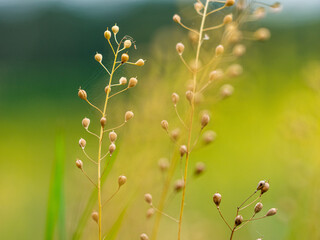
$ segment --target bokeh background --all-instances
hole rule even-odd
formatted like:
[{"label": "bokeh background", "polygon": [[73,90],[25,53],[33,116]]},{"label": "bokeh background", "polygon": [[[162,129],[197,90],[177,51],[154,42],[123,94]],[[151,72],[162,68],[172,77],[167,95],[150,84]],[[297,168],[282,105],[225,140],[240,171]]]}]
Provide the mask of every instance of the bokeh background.
[{"label": "bokeh background", "polygon": [[[175,53],[175,45],[186,33],[172,23],[172,15],[177,12],[183,16],[192,9],[192,1],[128,1],[124,0],[86,1],[82,0],[38,1],[0,0],[0,124],[1,128],[0,153],[0,239],[72,239],[79,219],[93,188],[75,167],[75,158],[84,158],[78,146],[78,138],[85,137],[88,143],[88,152],[93,154],[96,149],[95,140],[86,134],[80,124],[84,115],[98,122],[96,113],[77,97],[77,90],[80,86],[86,90],[93,101],[99,103],[104,97],[105,74],[92,57],[96,51],[103,53],[106,64],[111,56],[103,35],[104,30],[116,22],[120,27],[121,34],[133,36],[137,43],[137,49],[130,57],[148,59],[144,69],[125,68],[122,75],[138,76],[139,82],[137,88],[114,101],[109,113],[113,126],[122,121],[125,110],[133,110],[136,116],[127,126],[119,131],[118,151],[115,163],[104,188],[106,196],[117,188],[117,177],[121,174],[127,175],[128,183],[106,209],[104,222],[106,230],[111,227],[124,206],[130,203],[120,230],[118,239],[137,239],[141,232],[151,232],[152,221],[145,219],[147,207],[143,200],[143,193],[152,192],[157,203],[163,179],[157,167],[160,157],[170,157],[172,146],[158,124],[164,118],[174,121],[174,110],[170,103],[170,94],[182,84],[181,74],[184,70]],[[320,239],[319,220],[320,210],[319,203],[320,113],[320,19],[317,13],[320,5],[317,0],[307,2],[283,0],[283,12],[269,16],[257,25],[271,28],[272,38],[266,43],[250,43],[247,53],[240,61],[244,68],[244,74],[232,83],[236,90],[230,99],[210,107],[214,119],[209,128],[217,132],[218,136],[214,144],[194,152],[191,169],[198,160],[206,163],[206,173],[199,179],[191,178],[188,190],[184,227],[184,239],[228,239],[228,233],[211,202],[211,195],[218,190],[223,196],[223,209],[227,218],[232,221],[237,204],[252,192],[259,180],[270,179],[271,188],[264,200],[265,208],[278,207],[279,213],[276,217],[252,224],[237,233],[236,239]],[[159,239],[175,239],[177,229],[175,224],[163,218]],[[83,239],[96,239],[96,225],[90,219],[83,230]],[[166,210],[175,217],[178,213],[179,197],[173,197]],[[94,177],[94,169],[88,166],[86,171]]]}]

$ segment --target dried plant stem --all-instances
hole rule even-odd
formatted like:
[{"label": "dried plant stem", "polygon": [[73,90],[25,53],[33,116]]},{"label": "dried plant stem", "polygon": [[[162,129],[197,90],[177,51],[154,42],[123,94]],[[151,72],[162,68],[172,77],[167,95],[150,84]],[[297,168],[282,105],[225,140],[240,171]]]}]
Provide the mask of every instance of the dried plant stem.
[{"label": "dried plant stem", "polygon": [[219,207],[217,207],[219,213],[221,217],[231,231],[232,231],[232,229],[224,217]]},{"label": "dried plant stem", "polygon": [[167,214],[161,211],[152,205],[150,206],[156,211],[164,216],[165,216],[177,223],[180,222],[178,220]]},{"label": "dried plant stem", "polygon": [[234,233],[236,229],[236,226],[233,227],[235,228],[233,228],[231,233],[230,240],[234,239],[233,238]]},{"label": "dried plant stem", "polygon": [[120,188],[119,186],[118,188],[107,200],[103,203],[103,207],[111,200],[112,200],[115,195],[119,192]]},{"label": "dried plant stem", "polygon": [[174,105],[175,111],[182,125],[187,129],[189,128],[187,126],[181,117],[179,113],[176,105]]},{"label": "dried plant stem", "polygon": [[240,211],[245,209],[261,198],[262,195],[260,194],[257,198],[250,203],[243,207],[238,210]]},{"label": "dried plant stem", "polygon": [[[184,206],[185,201],[186,189],[187,177],[188,163],[190,155],[190,150],[192,133],[192,129],[194,117],[194,111],[195,107],[194,100],[194,95],[193,95],[191,103],[191,109],[190,118],[189,129],[187,145],[188,152],[186,154],[186,158],[184,174],[184,181],[182,197],[181,202],[180,214],[179,219],[178,240],[182,239],[181,238],[182,216],[183,216]],[[209,3],[209,0],[206,0],[200,28],[199,33],[199,39],[197,49],[195,62],[196,68],[197,70],[199,63],[199,59],[202,41],[202,38],[205,21],[207,14],[208,7]],[[195,71],[193,75],[193,93],[197,92],[196,91],[197,75],[197,71]]]}]

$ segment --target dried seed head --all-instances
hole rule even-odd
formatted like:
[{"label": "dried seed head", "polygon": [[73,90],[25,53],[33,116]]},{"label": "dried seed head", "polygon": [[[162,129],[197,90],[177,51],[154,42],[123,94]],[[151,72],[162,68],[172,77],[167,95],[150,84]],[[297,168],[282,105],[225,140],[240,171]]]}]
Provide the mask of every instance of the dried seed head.
[{"label": "dried seed head", "polygon": [[210,116],[206,113],[204,113],[201,118],[201,124],[202,130],[206,125],[207,127],[207,123],[208,124],[210,120]]},{"label": "dried seed head", "polygon": [[277,2],[275,2],[275,3],[271,5],[271,10],[272,8],[273,12],[280,12],[282,10],[282,6],[281,3]]},{"label": "dried seed head", "polygon": [[125,114],[125,122],[126,122],[133,118],[134,117],[134,113],[131,111],[127,111]]},{"label": "dried seed head", "polygon": [[98,212],[94,211],[95,212],[92,212],[91,216],[94,221],[98,223],[99,219],[99,215]]},{"label": "dried seed head", "polygon": [[231,23],[233,19],[233,15],[231,14],[229,14],[225,16],[223,20],[223,24],[226,24],[224,25]]},{"label": "dried seed head", "polygon": [[90,119],[86,118],[85,117],[82,121],[82,125],[85,129],[89,129],[88,128],[90,124]]},{"label": "dried seed head", "polygon": [[127,78],[123,77],[122,76],[119,80],[119,84],[124,85],[127,83]]},{"label": "dried seed head", "polygon": [[161,158],[158,163],[158,165],[160,169],[160,170],[164,172],[165,171],[169,168],[169,162],[167,158]]},{"label": "dried seed head", "polygon": [[269,30],[266,28],[261,28],[257,30],[254,34],[255,39],[260,41],[264,41],[269,39],[271,35]]},{"label": "dried seed head", "polygon": [[119,31],[119,27],[115,24],[112,28],[112,32],[115,34],[117,34]]},{"label": "dried seed head", "polygon": [[127,179],[126,176],[122,175],[120,176],[119,176],[118,180],[118,184],[119,188],[126,183]]},{"label": "dried seed head", "polygon": [[198,2],[197,1],[194,5],[195,10],[198,12],[200,12],[203,8],[204,7],[202,3]]},{"label": "dried seed head", "polygon": [[174,185],[174,189],[177,193],[178,192],[184,187],[184,181],[182,179],[178,179],[175,183]]},{"label": "dried seed head", "polygon": [[133,78],[130,78],[128,86],[130,88],[135,87],[137,85],[138,81],[136,78],[132,77]]},{"label": "dried seed head", "polygon": [[272,208],[267,212],[266,216],[272,216],[276,214],[277,213],[277,209],[276,208]]},{"label": "dried seed head", "polygon": [[223,84],[225,85],[221,86],[220,91],[222,98],[226,98],[232,95],[234,91],[234,89],[232,85],[228,84]]},{"label": "dried seed head", "polygon": [[235,225],[238,226],[243,222],[243,217],[240,215],[238,215],[235,219]]},{"label": "dried seed head", "polygon": [[113,131],[112,130],[109,134],[109,139],[111,142],[115,142],[117,139],[117,134]]},{"label": "dried seed head", "polygon": [[124,43],[124,48],[130,48],[132,44],[130,40],[125,40]]},{"label": "dried seed head", "polygon": [[185,145],[181,145],[179,150],[180,152],[181,157],[183,157],[187,152],[187,146]]},{"label": "dried seed head", "polygon": [[136,61],[135,65],[139,66],[143,66],[145,62],[143,59],[138,59],[140,60]]},{"label": "dried seed head", "polygon": [[209,144],[210,143],[216,139],[216,133],[213,131],[206,131],[203,135],[203,140],[205,144]]},{"label": "dried seed head", "polygon": [[79,140],[79,144],[82,149],[84,149],[86,145],[86,140],[82,138]]},{"label": "dried seed head", "polygon": [[201,68],[202,64],[199,59],[198,62],[194,59],[190,61],[189,65],[192,71],[196,72],[197,71]]},{"label": "dried seed head", "polygon": [[258,184],[256,190],[261,190],[264,186],[266,182],[263,180],[261,180]]},{"label": "dried seed head", "polygon": [[144,198],[147,203],[151,205],[152,203],[152,195],[148,193],[144,195]]},{"label": "dried seed head", "polygon": [[107,122],[107,119],[104,117],[103,117],[100,119],[100,123],[102,127],[106,127],[105,126]]},{"label": "dried seed head", "polygon": [[129,59],[129,55],[127,53],[123,53],[121,56],[121,62],[122,64],[126,63]]},{"label": "dried seed head", "polygon": [[94,57],[96,61],[101,63],[102,59],[102,54],[96,53]]},{"label": "dried seed head", "polygon": [[227,72],[228,76],[233,77],[237,77],[243,73],[243,69],[241,65],[237,64],[233,64],[229,66],[227,70]]},{"label": "dried seed head", "polygon": [[236,0],[228,0],[225,2],[225,6],[229,7],[234,5],[235,1]]},{"label": "dried seed head", "polygon": [[111,36],[111,32],[108,30],[107,29],[104,33],[104,37],[108,40],[110,40]]},{"label": "dried seed head", "polygon": [[195,171],[194,174],[198,176],[204,172],[205,168],[205,164],[202,162],[197,162],[195,167]]},{"label": "dried seed head", "polygon": [[168,125],[169,127],[168,122],[169,121],[164,120],[161,121],[161,126],[164,130],[168,131]]},{"label": "dried seed head", "polygon": [[81,89],[79,89],[78,94],[78,95],[82,100],[86,100],[87,98],[87,94],[85,90]]},{"label": "dried seed head", "polygon": [[218,70],[215,70],[211,72],[210,72],[209,76],[209,80],[212,81],[218,80],[222,79],[223,75],[223,71],[220,69],[216,69]]},{"label": "dried seed head", "polygon": [[110,157],[115,150],[116,148],[116,145],[113,143],[112,143],[109,145],[109,149]]},{"label": "dried seed head", "polygon": [[253,12],[255,18],[260,19],[264,18],[266,15],[266,11],[264,7],[258,7],[254,12],[254,14]]},{"label": "dried seed head", "polygon": [[182,55],[184,51],[184,47],[185,48],[183,44],[181,43],[177,43],[176,45],[176,49],[179,55]]},{"label": "dried seed head", "polygon": [[259,213],[262,209],[263,208],[263,204],[260,202],[258,202],[255,206],[254,211],[255,213]]},{"label": "dried seed head", "polygon": [[110,87],[107,85],[104,90],[106,94],[110,93],[111,91],[111,87]]},{"label": "dried seed head", "polygon": [[242,44],[238,44],[234,46],[233,50],[233,54],[237,57],[239,57],[245,54],[246,50],[246,47]]},{"label": "dried seed head", "polygon": [[151,218],[154,214],[155,212],[154,208],[149,208],[147,211],[146,216],[147,218]]},{"label": "dried seed head", "polygon": [[199,104],[203,102],[204,100],[204,95],[202,93],[198,92],[195,94],[194,100],[195,104]]},{"label": "dried seed head", "polygon": [[261,194],[262,194],[266,193],[269,189],[269,187],[270,187],[268,182],[267,181],[261,189]]},{"label": "dried seed head", "polygon": [[188,90],[186,93],[186,97],[190,104],[191,104],[192,100],[194,95],[192,91]]},{"label": "dried seed head", "polygon": [[81,160],[77,159],[76,162],[76,166],[80,169],[84,168],[83,167],[83,162]]},{"label": "dried seed head", "polygon": [[140,235],[140,240],[149,240],[149,237],[144,233]]},{"label": "dried seed head", "polygon": [[218,45],[215,50],[216,56],[219,56],[223,54],[224,53],[224,49],[223,45]]},{"label": "dried seed head", "polygon": [[181,21],[181,17],[177,14],[176,13],[173,17],[173,21],[177,23],[180,23]]},{"label": "dried seed head", "polygon": [[177,93],[173,93],[171,97],[172,99],[173,104],[176,105],[179,100],[179,95]]},{"label": "dried seed head", "polygon": [[218,208],[221,202],[222,197],[220,193],[215,193],[213,196],[213,201],[216,205]]},{"label": "dried seed head", "polygon": [[181,129],[177,128],[171,131],[171,138],[175,141],[177,141],[180,135],[180,130]]},{"label": "dried seed head", "polygon": [[191,42],[194,44],[198,43],[199,37],[199,35],[197,33],[189,31],[188,36]]}]

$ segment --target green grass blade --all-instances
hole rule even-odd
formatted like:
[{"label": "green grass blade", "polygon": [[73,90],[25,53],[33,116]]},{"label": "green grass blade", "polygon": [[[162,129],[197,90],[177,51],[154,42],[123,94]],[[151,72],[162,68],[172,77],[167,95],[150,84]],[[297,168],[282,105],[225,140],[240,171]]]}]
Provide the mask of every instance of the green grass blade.
[{"label": "green grass blade", "polygon": [[110,232],[106,235],[107,236],[102,239],[104,240],[115,240],[117,236],[121,226],[127,209],[129,204],[122,210],[122,211],[119,216],[118,218],[109,231]]}]

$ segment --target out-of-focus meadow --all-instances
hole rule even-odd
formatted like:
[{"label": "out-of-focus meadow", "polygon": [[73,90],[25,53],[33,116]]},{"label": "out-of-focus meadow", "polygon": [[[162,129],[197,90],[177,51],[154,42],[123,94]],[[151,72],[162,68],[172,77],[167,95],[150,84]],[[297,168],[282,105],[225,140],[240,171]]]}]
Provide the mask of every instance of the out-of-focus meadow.
[{"label": "out-of-focus meadow", "polygon": [[[111,27],[116,21],[120,27],[120,33],[133,36],[137,43],[137,49],[131,58],[146,58],[146,64],[142,69],[125,68],[124,75],[130,70],[130,75],[138,77],[139,83],[134,91],[113,100],[113,106],[108,114],[114,116],[113,125],[121,122],[125,111],[134,110],[135,118],[119,131],[119,138],[117,159],[103,189],[106,194],[113,193],[117,186],[117,178],[121,173],[127,176],[128,182],[105,211],[105,228],[109,229],[123,208],[130,203],[117,239],[137,239],[141,232],[151,231],[152,221],[145,219],[147,207],[143,199],[144,192],[153,192],[155,203],[159,197],[163,179],[157,165],[160,157],[170,157],[173,148],[159,124],[163,118],[174,119],[174,110],[170,102],[171,93],[187,79],[182,79],[184,70],[175,51],[175,45],[186,33],[172,23],[172,16],[177,10],[181,13],[192,8],[174,3],[151,3],[124,4],[108,4],[98,9],[77,9],[61,4],[43,4],[34,10],[2,8],[0,18],[0,109],[1,113],[0,164],[0,239],[45,239],[48,211],[47,207],[50,199],[58,196],[65,209],[59,209],[59,226],[50,225],[57,233],[55,239],[71,239],[75,228],[90,194],[93,188],[75,166],[75,159],[84,157],[78,145],[79,137],[86,137],[88,152],[95,152],[94,138],[87,135],[81,125],[82,118],[86,116],[98,121],[94,111],[77,97],[78,86],[84,87],[95,103],[104,99],[105,74],[92,57],[96,51],[101,52],[106,60],[111,54],[102,33],[107,26]],[[271,39],[264,43],[253,42],[249,44],[247,53],[240,61],[244,68],[244,74],[232,82],[236,90],[232,97],[215,105],[211,110],[213,120],[208,127],[217,132],[217,139],[213,144],[195,152],[190,163],[191,170],[198,160],[206,163],[206,173],[198,179],[191,178],[188,188],[183,236],[185,240],[228,239],[228,232],[213,206],[211,196],[218,190],[223,196],[223,209],[227,218],[233,220],[235,207],[251,193],[260,179],[270,179],[271,188],[264,198],[265,208],[278,207],[279,214],[273,218],[253,223],[239,232],[236,239],[256,239],[262,236],[266,239],[320,239],[319,221],[320,175],[319,161],[320,155],[320,46],[320,19],[296,20],[297,24],[284,19],[291,15],[279,13],[257,24],[269,27],[272,33]],[[159,239],[175,239],[177,227],[163,217]],[[96,239],[96,224],[90,220],[84,230],[83,239]],[[179,197],[174,197],[166,210],[174,216],[178,214]],[[63,181],[57,183],[56,189],[50,194],[52,176],[63,176]],[[94,169],[87,166],[88,174],[94,174]],[[57,159],[60,166],[56,173]]]}]

